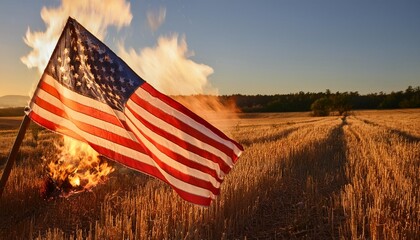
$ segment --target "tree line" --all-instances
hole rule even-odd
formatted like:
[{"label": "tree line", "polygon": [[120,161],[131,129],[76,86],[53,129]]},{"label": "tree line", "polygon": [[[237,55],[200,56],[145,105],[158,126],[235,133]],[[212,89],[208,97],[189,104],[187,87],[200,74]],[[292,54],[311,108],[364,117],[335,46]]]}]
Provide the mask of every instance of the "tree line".
[{"label": "tree line", "polygon": [[[381,92],[362,95],[357,92],[332,92],[328,89],[324,92],[303,92],[286,94],[264,95],[245,95],[239,94],[218,96],[213,96],[222,102],[227,104],[232,102],[238,107],[241,112],[251,113],[252,112],[293,112],[312,111],[314,115],[320,116],[327,115],[331,113],[345,114],[349,111],[353,110],[372,109],[386,109],[409,108],[420,108],[420,86],[414,87],[410,86],[404,91],[391,92],[389,94]],[[24,112],[24,107],[10,108],[0,109],[0,116],[23,116]],[[194,97],[200,97],[199,94]],[[212,96],[205,96],[208,98]]]},{"label": "tree line", "polygon": [[420,86],[414,87],[410,86],[404,91],[391,92],[389,94],[381,92],[362,95],[357,92],[337,92],[333,93],[328,89],[324,92],[303,92],[286,94],[266,95],[243,95],[239,94],[226,96],[222,97],[223,101],[234,101],[238,107],[243,112],[288,112],[313,111],[314,115],[329,115],[332,111],[341,115],[351,110],[370,109],[385,109],[408,108],[420,108]]}]

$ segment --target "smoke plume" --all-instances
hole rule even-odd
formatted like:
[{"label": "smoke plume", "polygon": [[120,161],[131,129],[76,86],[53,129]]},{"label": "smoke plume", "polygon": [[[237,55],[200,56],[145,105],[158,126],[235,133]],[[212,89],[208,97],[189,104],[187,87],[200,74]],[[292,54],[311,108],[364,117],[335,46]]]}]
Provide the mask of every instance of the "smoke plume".
[{"label": "smoke plume", "polygon": [[108,26],[115,26],[119,28],[130,25],[132,17],[130,9],[130,4],[124,0],[92,0],[88,1],[82,0],[63,0],[61,5],[56,8],[51,8],[43,7],[41,11],[41,17],[46,26],[45,32],[39,31],[32,31],[29,27],[23,41],[33,49],[29,54],[20,59],[28,68],[38,68],[39,72],[42,73],[52,53],[67,19],[70,16],[76,19],[99,39],[103,40],[106,35]]},{"label": "smoke plume", "polygon": [[160,11],[155,11],[149,10],[147,13],[147,17],[148,25],[153,32],[154,32],[164,23],[166,16],[166,8],[162,7],[158,10]]},{"label": "smoke plume", "polygon": [[152,85],[160,91],[166,94],[173,95],[187,95],[207,93],[217,94],[217,90],[211,87],[207,79],[209,75],[213,73],[213,69],[209,66],[192,61],[189,57],[193,56],[193,52],[189,51],[185,38],[177,35],[173,35],[169,37],[159,37],[156,47],[150,48],[145,48],[137,52],[132,48],[127,49],[120,43],[118,49],[119,56],[136,72]]}]

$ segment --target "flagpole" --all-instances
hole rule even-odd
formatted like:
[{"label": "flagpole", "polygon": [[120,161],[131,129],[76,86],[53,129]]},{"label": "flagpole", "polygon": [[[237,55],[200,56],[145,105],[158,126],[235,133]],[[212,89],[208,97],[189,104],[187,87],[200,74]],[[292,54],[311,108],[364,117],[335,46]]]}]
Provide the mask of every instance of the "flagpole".
[{"label": "flagpole", "polygon": [[7,160],[7,162],[3,172],[2,177],[0,181],[0,199],[2,196],[2,194],[9,176],[13,165],[15,161],[17,154],[30,122],[30,118],[25,114],[25,115],[21,123],[19,131],[14,143],[11,151]]}]

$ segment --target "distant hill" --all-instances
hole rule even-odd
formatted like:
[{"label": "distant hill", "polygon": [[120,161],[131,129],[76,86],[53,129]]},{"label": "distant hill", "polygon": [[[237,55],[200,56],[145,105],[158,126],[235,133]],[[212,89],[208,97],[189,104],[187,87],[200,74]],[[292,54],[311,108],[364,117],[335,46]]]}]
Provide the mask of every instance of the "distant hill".
[{"label": "distant hill", "polygon": [[18,107],[22,107],[26,106],[29,100],[29,98],[28,96],[18,95],[6,95],[0,97],[0,108],[7,108]]}]

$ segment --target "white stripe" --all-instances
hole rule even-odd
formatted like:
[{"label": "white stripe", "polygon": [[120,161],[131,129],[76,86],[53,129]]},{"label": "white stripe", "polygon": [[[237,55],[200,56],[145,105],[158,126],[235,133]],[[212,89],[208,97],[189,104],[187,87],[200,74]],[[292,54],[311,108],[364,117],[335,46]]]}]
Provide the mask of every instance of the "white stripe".
[{"label": "white stripe", "polygon": [[56,80],[48,74],[44,73],[41,79],[41,81],[43,81],[53,87],[59,92],[60,92],[62,96],[73,101],[78,102],[83,105],[112,115],[116,115],[120,120],[125,120],[124,114],[120,111],[116,110],[112,108],[108,105],[104,103],[98,101],[94,101],[90,98],[77,93],[63,86]]},{"label": "white stripe", "polygon": [[212,176],[208,174],[182,164],[173,159],[169,157],[158,149],[155,145],[145,138],[141,132],[135,127],[139,127],[141,124],[132,114],[130,111],[126,111],[126,114],[130,123],[132,126],[128,125],[134,133],[145,146],[149,150],[160,160],[167,165],[172,167],[187,175],[206,181],[210,182],[215,188],[220,188],[220,183]]},{"label": "white stripe", "polygon": [[[216,148],[211,145],[201,141],[186,133],[170,124],[169,124],[145,110],[138,105],[130,99],[126,105],[133,109],[134,112],[138,114],[147,121],[151,124],[179,138],[180,139],[197,147],[205,150],[216,156],[220,157],[229,166],[233,165],[232,159],[223,152]],[[156,141],[160,143],[165,142],[169,144],[171,149],[178,149],[175,151],[187,151],[186,155],[182,155],[188,158],[188,155],[192,153],[172,142],[153,132],[148,129],[147,135],[151,137]],[[200,164],[208,165],[204,163],[209,161],[203,157],[196,155],[203,160],[198,160]],[[214,164],[219,168],[219,164],[211,162]],[[129,109],[124,110],[129,112]],[[138,123],[141,124],[141,122]]]},{"label": "white stripe", "polygon": [[[70,118],[84,123],[90,125],[94,126],[106,131],[114,133],[120,136],[137,142],[137,140],[134,135],[129,133],[126,129],[111,123],[104,121],[100,120],[100,118],[96,118],[79,112],[73,110],[65,105],[58,99],[56,97],[41,89],[39,89],[37,95],[42,99],[50,103],[56,107],[62,109]],[[93,101],[95,100],[90,100]]]},{"label": "white stripe", "polygon": [[174,108],[173,108],[162,101],[160,99],[153,96],[141,87],[139,87],[135,92],[136,95],[159,109],[183,122],[188,125],[189,125],[199,131],[229,148],[233,149],[235,154],[237,155],[242,151],[234,144],[230,141],[226,140],[222,138],[212,131],[200,123],[197,122],[193,119],[181,112]]},{"label": "white stripe", "polygon": [[[188,183],[178,179],[174,177],[167,173],[156,164],[151,157],[142,153],[132,149],[112,142],[101,138],[83,131],[78,128],[70,121],[66,119],[56,115],[42,108],[34,103],[32,103],[32,111],[34,112],[43,118],[52,122],[58,125],[69,129],[78,134],[82,137],[89,142],[96,144],[115,152],[127,157],[131,158],[143,163],[157,168],[168,181],[172,185],[179,189],[184,191],[198,196],[207,198],[208,197],[214,198],[214,194],[208,190]],[[128,121],[128,124],[132,125],[132,123]]]}]

